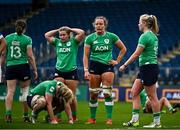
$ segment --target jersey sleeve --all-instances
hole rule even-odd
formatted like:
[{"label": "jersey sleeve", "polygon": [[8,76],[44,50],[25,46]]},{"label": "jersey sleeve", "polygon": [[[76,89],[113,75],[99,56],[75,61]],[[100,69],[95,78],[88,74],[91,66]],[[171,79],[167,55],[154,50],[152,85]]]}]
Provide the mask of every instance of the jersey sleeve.
[{"label": "jersey sleeve", "polygon": [[72,38],[73,44],[75,44],[76,47],[77,45],[78,47],[79,43],[75,37]]},{"label": "jersey sleeve", "polygon": [[112,33],[112,35],[113,43],[116,44],[119,39],[119,37],[115,34]]},{"label": "jersey sleeve", "polygon": [[27,43],[27,48],[30,47],[32,47],[32,39],[29,37],[28,36]]},{"label": "jersey sleeve", "polygon": [[58,39],[57,38],[53,38],[52,42],[50,43],[55,46],[56,46],[57,42],[58,44]]},{"label": "jersey sleeve", "polygon": [[146,35],[142,34],[139,39],[138,42],[138,46],[144,47],[145,48],[148,42],[148,37],[147,39]]},{"label": "jersey sleeve", "polygon": [[46,92],[44,93],[54,96],[55,94],[56,88],[53,86],[51,85],[46,88]]},{"label": "jersey sleeve", "polygon": [[92,42],[91,41],[91,37],[89,36],[88,35],[85,39],[85,45],[91,46]]}]

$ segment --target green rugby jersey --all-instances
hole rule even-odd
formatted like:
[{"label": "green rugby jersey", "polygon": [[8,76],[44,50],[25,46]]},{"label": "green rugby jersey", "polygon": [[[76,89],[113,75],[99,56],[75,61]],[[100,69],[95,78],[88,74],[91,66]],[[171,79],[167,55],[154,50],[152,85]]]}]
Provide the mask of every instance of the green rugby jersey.
[{"label": "green rugby jersey", "polygon": [[108,63],[111,59],[112,61],[112,54],[113,44],[117,44],[116,43],[119,39],[119,37],[113,33],[109,32],[105,32],[105,34],[101,35],[96,34],[98,33],[93,33],[87,36],[85,40],[85,45],[86,45],[90,46],[91,50],[90,60],[97,61],[104,64],[110,64]]},{"label": "green rugby jersey", "polygon": [[64,43],[60,40],[62,39],[54,38],[52,43],[56,48],[57,61],[56,64],[56,69],[63,72],[67,72],[75,70],[77,68],[77,64],[76,62],[78,61],[76,61],[78,49],[78,41],[73,37],[74,38],[70,38],[70,40]]},{"label": "green rugby jersey", "polygon": [[155,64],[159,63],[157,62],[158,46],[158,39],[156,35],[151,31],[150,31],[143,33],[140,37],[138,42],[138,46],[140,46],[144,47],[144,49],[140,56],[139,57],[139,64],[140,66],[150,64]]},{"label": "green rugby jersey", "polygon": [[57,81],[55,80],[48,80],[50,81],[46,81],[42,82],[34,88],[30,90],[30,94],[33,95],[38,95],[45,96],[45,94],[49,94],[53,96],[55,96],[56,92],[57,85]]},{"label": "green rugby jersey", "polygon": [[6,66],[10,66],[15,65],[28,63],[27,51],[27,47],[32,47],[32,39],[30,37],[23,34],[21,35],[17,35],[17,33],[13,33],[8,35],[5,37],[7,43],[6,56]]}]

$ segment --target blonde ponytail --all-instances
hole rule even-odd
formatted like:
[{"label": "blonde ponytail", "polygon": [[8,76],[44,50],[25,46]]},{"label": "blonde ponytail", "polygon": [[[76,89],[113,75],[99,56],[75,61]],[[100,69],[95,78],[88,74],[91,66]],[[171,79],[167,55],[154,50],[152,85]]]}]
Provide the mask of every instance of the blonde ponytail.
[{"label": "blonde ponytail", "polygon": [[152,31],[156,34],[158,34],[159,30],[159,29],[156,16],[152,15],[151,15],[153,20]]},{"label": "blonde ponytail", "polygon": [[155,15],[152,15],[144,14],[140,16],[140,19],[144,21],[149,29],[153,31],[152,32],[156,34],[157,35],[159,31],[159,29],[157,19]]}]

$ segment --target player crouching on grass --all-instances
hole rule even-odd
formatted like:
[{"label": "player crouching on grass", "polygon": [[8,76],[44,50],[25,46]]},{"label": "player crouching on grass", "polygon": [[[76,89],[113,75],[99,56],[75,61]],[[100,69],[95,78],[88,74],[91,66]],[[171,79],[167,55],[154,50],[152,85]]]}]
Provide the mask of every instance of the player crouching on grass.
[{"label": "player crouching on grass", "polygon": [[[32,123],[36,123],[38,115],[39,112],[43,110],[47,110],[49,117],[50,123],[53,124],[57,124],[58,122],[56,117],[55,116],[56,112],[62,111],[64,108],[62,109],[58,107],[62,105],[63,108],[65,105],[65,110],[68,116],[70,125],[71,124],[73,124],[72,116],[71,114],[71,110],[69,104],[72,100],[73,98],[73,94],[71,90],[64,84],[55,80],[49,80],[41,83],[34,88],[30,90],[30,94],[28,95],[27,100],[28,105],[32,110]],[[61,102],[57,103],[57,102],[61,100]],[[53,104],[53,100],[55,101]],[[53,107],[55,108],[53,111]],[[57,109],[56,107],[57,105]],[[62,104],[63,103],[65,104]]]}]

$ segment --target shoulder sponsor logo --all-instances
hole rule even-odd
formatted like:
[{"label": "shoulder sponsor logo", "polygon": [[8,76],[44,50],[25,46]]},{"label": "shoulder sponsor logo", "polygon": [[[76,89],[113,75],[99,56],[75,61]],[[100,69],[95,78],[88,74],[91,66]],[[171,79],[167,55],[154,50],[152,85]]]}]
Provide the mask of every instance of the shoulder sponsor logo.
[{"label": "shoulder sponsor logo", "polygon": [[59,43],[58,46],[62,46],[62,43]]},{"label": "shoulder sponsor logo", "polygon": [[93,42],[93,44],[97,44],[99,42],[97,40]]}]

